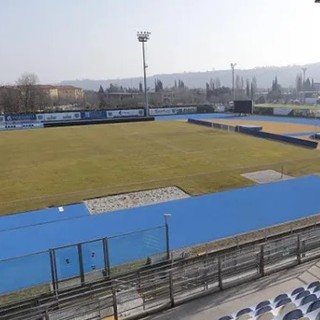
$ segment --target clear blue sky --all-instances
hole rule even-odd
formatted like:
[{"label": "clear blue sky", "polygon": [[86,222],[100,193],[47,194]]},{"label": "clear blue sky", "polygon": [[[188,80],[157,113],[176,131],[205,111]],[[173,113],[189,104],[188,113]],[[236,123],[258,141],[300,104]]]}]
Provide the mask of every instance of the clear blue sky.
[{"label": "clear blue sky", "polygon": [[150,40],[147,45],[148,74],[171,73],[189,71],[202,71],[229,68],[230,62],[237,62],[239,68],[250,68],[254,66],[300,64],[320,61],[319,25],[320,17],[320,4],[314,4],[314,0],[127,0],[0,0],[0,84],[12,83],[24,72],[35,72],[43,83],[86,78],[97,79],[110,79],[137,76],[142,75],[141,56],[141,48],[136,38],[136,31],[147,30],[152,32]]}]

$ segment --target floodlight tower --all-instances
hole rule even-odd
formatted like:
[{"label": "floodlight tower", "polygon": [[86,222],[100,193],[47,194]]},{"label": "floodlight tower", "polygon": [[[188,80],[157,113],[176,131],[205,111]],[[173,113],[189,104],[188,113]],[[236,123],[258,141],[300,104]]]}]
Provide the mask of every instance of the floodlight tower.
[{"label": "floodlight tower", "polygon": [[149,32],[144,31],[142,32],[137,32],[137,35],[138,41],[142,43],[143,64],[144,82],[145,108],[145,112],[146,116],[149,116],[149,107],[148,102],[147,87],[146,74],[146,70],[147,66],[145,62],[145,45],[144,45],[149,39],[151,33]]},{"label": "floodlight tower", "polygon": [[307,69],[308,68],[304,67],[300,69],[303,71],[303,86],[305,83],[306,77],[306,73]]},{"label": "floodlight tower", "polygon": [[235,68],[237,64],[235,63],[231,63],[232,75],[232,86],[233,96],[233,100],[235,100]]}]

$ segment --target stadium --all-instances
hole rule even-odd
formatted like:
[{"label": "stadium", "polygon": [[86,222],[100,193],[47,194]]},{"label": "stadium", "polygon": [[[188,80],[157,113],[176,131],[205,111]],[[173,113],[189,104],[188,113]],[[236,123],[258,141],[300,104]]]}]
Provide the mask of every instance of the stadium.
[{"label": "stadium", "polygon": [[[236,0],[211,6],[211,1],[162,3],[158,8],[149,2],[119,3],[68,1],[60,7],[55,3],[3,3],[0,15],[3,30],[1,60],[2,75],[0,89],[0,320],[172,320],[320,320],[320,146],[320,84],[317,80],[320,64],[290,65],[302,52],[306,61],[314,59],[315,16],[309,7],[308,28],[301,22],[304,12],[297,0],[292,7],[275,2],[271,5],[249,2],[233,11]],[[148,80],[145,47],[152,33],[145,31],[136,34],[142,49],[143,78],[119,78],[136,72],[132,66],[135,58],[124,30],[134,28],[142,22],[159,33],[158,44],[150,51],[154,74]],[[158,77],[156,70],[175,72],[181,68],[201,68],[213,59],[217,66],[234,55],[243,65],[252,66],[258,56],[262,64],[285,59],[287,67],[260,67],[246,69],[232,61],[231,69],[163,74]],[[18,68],[32,66],[32,60],[36,61],[33,67],[47,77],[48,84],[40,83],[36,73],[25,73],[13,84],[12,77]],[[83,80],[53,82],[61,77],[98,77],[107,72],[109,80]],[[108,35],[95,37],[101,30]]]},{"label": "stadium", "polygon": [[[2,319],[138,319],[166,310],[180,312],[172,318],[178,318],[200,298],[219,300],[219,306],[212,308],[210,317],[214,319],[291,319],[290,314],[315,318],[318,313],[319,274],[314,271],[303,284],[288,277],[283,288],[277,283],[286,273],[302,272],[315,267],[319,256],[319,219],[320,201],[318,195],[320,179],[317,175],[320,153],[315,135],[320,120],[280,116],[276,107],[270,116],[255,115],[250,102],[242,103],[233,113],[197,113],[197,107],[192,106],[150,109],[151,116],[145,117],[144,109],[130,109],[113,111],[12,115],[2,115],[0,148],[2,152],[0,240],[2,244],[0,255],[0,313]],[[264,295],[263,289],[253,300],[232,298],[233,306],[224,297],[271,279],[277,284]]]}]

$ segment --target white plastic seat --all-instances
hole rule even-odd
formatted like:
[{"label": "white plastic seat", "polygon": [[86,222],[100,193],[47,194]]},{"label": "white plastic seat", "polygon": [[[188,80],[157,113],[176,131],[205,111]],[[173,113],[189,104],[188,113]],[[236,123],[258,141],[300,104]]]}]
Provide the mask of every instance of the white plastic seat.
[{"label": "white plastic seat", "polygon": [[309,312],[304,315],[309,318],[311,320],[320,320],[320,311],[318,310],[314,310],[316,311]]},{"label": "white plastic seat", "polygon": [[248,314],[244,314],[236,318],[236,320],[252,320],[255,318],[252,318],[250,314],[246,313]]},{"label": "white plastic seat", "polygon": [[290,302],[286,304],[281,307],[274,310],[275,316],[283,316],[292,311],[296,309],[296,307],[295,303],[291,302]]},{"label": "white plastic seat", "polygon": [[255,315],[256,317],[265,313],[269,312],[273,310],[272,306],[268,305],[266,306],[265,306],[255,311]]},{"label": "white plastic seat", "polygon": [[255,318],[257,319],[254,320],[274,320],[274,316],[272,312],[269,312],[265,313]]}]

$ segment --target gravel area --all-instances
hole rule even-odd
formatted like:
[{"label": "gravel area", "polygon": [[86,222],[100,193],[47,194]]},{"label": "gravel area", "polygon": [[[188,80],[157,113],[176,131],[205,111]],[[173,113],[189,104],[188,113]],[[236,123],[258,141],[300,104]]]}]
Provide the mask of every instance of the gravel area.
[{"label": "gravel area", "polygon": [[286,175],[283,174],[274,170],[262,170],[264,171],[259,171],[248,173],[241,174],[241,176],[260,184],[268,183],[277,181],[293,179],[293,177]]},{"label": "gravel area", "polygon": [[85,201],[87,207],[91,215],[92,214],[98,214],[118,210],[148,205],[170,201],[175,200],[182,199],[190,197],[189,195],[177,187],[165,187],[167,188],[162,188],[143,191],[121,194],[117,195],[109,196],[102,198],[93,199]]}]

